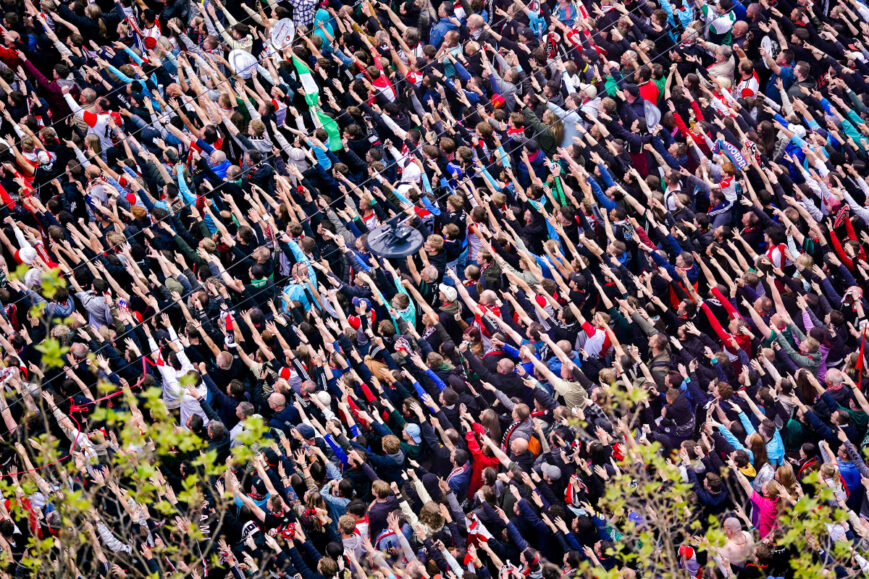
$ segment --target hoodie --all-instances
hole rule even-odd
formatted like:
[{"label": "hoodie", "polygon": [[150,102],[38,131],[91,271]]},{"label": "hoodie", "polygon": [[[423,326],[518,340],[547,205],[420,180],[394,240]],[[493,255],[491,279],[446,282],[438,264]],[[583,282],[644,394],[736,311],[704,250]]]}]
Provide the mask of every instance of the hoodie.
[{"label": "hoodie", "polygon": [[333,27],[331,22],[332,18],[328,11],[320,7],[315,14],[313,27],[314,29],[314,35],[319,36],[323,41],[321,49],[322,51],[327,53],[332,51],[330,36],[333,39],[335,35]]},{"label": "hoodie", "polygon": [[342,538],[342,543],[344,548],[344,552],[352,552],[358,558],[362,557],[364,553],[363,542],[361,535],[355,533],[348,537]]},{"label": "hoodie", "polygon": [[391,483],[393,482],[400,483],[401,479],[402,467],[405,461],[405,454],[400,448],[397,452],[385,455],[368,454],[368,461],[381,477],[385,481]]}]

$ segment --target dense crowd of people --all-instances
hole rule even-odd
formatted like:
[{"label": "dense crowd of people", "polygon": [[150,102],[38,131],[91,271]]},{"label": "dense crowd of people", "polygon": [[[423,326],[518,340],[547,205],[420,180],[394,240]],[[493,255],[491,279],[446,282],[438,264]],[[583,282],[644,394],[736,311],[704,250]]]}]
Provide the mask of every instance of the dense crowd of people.
[{"label": "dense crowd of people", "polygon": [[[336,1],[122,0],[6,0],[0,51],[0,209],[2,386],[0,561],[8,577],[27,576],[39,543],[79,577],[189,574],[194,577],[558,578],[600,568],[626,578],[659,576],[643,559],[649,546],[625,539],[630,528],[649,528],[664,515],[626,490],[618,513],[606,495],[625,472],[652,471],[641,459],[650,448],[672,464],[690,490],[687,519],[671,528],[679,572],[691,577],[792,577],[801,557],[842,578],[869,572],[869,467],[865,462],[869,405],[864,395],[869,225],[869,7],[861,0],[581,0]],[[418,229],[425,243],[408,258],[384,258],[369,249],[369,234],[381,225]],[[789,521],[807,501],[826,524],[797,548]],[[163,419],[202,444],[168,448],[150,427]],[[132,474],[116,465],[141,460],[161,501],[142,499]],[[74,494],[92,502],[85,523],[71,526],[63,505]],[[707,529],[723,530],[723,544],[702,538]],[[68,553],[72,536],[83,536],[84,548]]]}]

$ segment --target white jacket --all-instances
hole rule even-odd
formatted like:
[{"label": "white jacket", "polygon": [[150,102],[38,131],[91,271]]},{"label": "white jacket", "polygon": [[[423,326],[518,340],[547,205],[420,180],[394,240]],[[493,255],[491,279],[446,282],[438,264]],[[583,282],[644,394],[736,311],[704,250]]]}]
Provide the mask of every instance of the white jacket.
[{"label": "white jacket", "polygon": [[[158,347],[153,338],[149,338],[149,346],[162,379],[163,400],[169,410],[180,408],[180,424],[186,428],[188,418],[194,414],[200,415],[207,426],[209,420],[201,408],[197,399],[185,393],[186,388],[181,385],[181,377],[190,372],[196,370],[182,349],[175,353],[182,367],[177,370],[165,362],[160,355]],[[168,330],[172,342],[178,343],[178,339],[174,329],[171,326]],[[198,387],[199,394],[206,396],[207,388],[203,382]]]}]

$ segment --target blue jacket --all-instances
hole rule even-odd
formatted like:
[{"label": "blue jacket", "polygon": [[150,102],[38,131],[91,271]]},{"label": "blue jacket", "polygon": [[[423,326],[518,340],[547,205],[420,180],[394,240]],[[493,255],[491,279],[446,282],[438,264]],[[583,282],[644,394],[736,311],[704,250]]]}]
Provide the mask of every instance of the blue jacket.
[{"label": "blue jacket", "polygon": [[458,30],[458,27],[447,18],[441,18],[436,25],[433,26],[431,30],[429,40],[432,45],[438,48],[443,41],[447,32],[454,30]]},{"label": "blue jacket", "polygon": [[289,432],[290,425],[298,425],[301,421],[301,417],[297,409],[288,405],[285,409],[274,414],[268,422],[269,427],[282,430],[287,433]]},{"label": "blue jacket", "polygon": [[470,462],[469,462],[464,465],[462,470],[455,474],[449,476],[447,481],[450,489],[457,496],[461,497],[466,496],[468,487],[470,483],[472,474],[472,470]]},{"label": "blue jacket", "polygon": [[[784,457],[785,453],[783,441],[777,429],[772,439],[765,444],[769,462],[775,467],[782,466],[785,462]],[[744,412],[740,412],[739,418],[748,436],[757,432],[749,419]]]}]

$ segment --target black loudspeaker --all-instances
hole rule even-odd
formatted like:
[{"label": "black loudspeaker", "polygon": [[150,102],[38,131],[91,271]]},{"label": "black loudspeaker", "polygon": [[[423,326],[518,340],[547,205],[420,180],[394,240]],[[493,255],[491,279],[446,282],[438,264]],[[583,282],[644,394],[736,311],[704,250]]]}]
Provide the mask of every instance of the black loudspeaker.
[{"label": "black loudspeaker", "polygon": [[369,233],[367,240],[367,247],[374,254],[386,258],[402,258],[415,253],[422,247],[424,241],[421,233],[416,229],[404,224],[393,225],[387,224],[378,227]]}]

